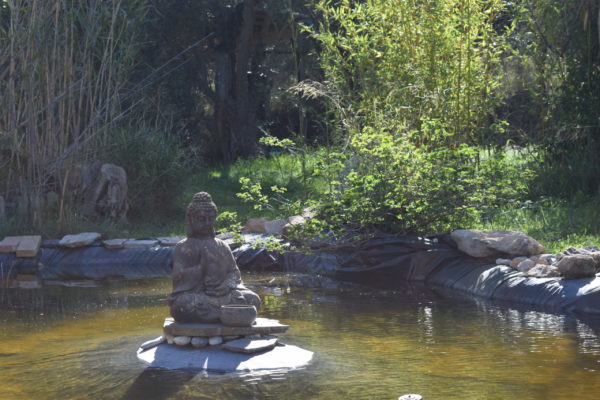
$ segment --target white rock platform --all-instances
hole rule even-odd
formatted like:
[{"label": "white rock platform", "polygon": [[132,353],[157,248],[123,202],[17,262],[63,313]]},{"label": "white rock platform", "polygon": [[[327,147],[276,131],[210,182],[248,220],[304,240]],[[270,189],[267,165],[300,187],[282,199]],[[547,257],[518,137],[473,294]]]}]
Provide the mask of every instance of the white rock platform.
[{"label": "white rock platform", "polygon": [[236,353],[223,349],[221,345],[198,349],[164,343],[147,350],[138,349],[137,354],[138,359],[151,367],[162,368],[172,370],[178,369],[201,370],[209,372],[232,373],[284,370],[291,370],[305,366],[312,360],[313,352],[291,345],[279,344],[270,350],[253,354]]}]

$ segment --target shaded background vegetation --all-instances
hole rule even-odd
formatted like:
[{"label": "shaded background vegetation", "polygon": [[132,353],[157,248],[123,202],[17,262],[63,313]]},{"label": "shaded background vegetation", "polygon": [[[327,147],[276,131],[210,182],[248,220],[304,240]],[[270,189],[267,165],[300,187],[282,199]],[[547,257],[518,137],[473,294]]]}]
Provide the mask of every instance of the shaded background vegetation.
[{"label": "shaded background vegetation", "polygon": [[[61,1],[2,0],[0,6],[0,193],[7,203],[4,232],[42,230],[50,235],[101,221],[84,221],[63,189],[74,165],[94,158],[124,166],[128,174],[132,224],[147,220],[168,221],[178,214],[190,193],[207,187],[228,192],[217,195],[226,206],[246,215],[253,212],[234,198],[240,177],[252,177],[265,195],[282,199],[282,213],[312,202],[321,204],[323,221],[347,227],[389,232],[436,231],[488,221],[507,207],[523,207],[524,201],[558,204],[591,203],[600,195],[600,0],[443,0],[301,1],[211,0]],[[45,200],[51,191],[58,194],[74,225],[60,223],[54,231],[49,228],[58,218],[57,208]],[[292,139],[288,142],[259,141],[264,138]],[[167,222],[151,229],[172,231]],[[288,188],[284,194],[270,189],[273,185]]]}]

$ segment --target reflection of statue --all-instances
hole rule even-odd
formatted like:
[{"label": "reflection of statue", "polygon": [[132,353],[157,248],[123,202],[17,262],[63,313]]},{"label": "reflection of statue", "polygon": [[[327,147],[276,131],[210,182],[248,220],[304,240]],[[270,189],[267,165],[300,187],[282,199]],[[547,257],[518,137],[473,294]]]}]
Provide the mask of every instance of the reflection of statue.
[{"label": "reflection of statue", "polygon": [[255,305],[258,311],[260,304],[260,297],[243,286],[240,273],[233,256],[227,244],[215,237],[214,224],[217,213],[217,209],[209,193],[202,192],[195,194],[187,209],[186,215],[187,229],[187,238],[177,244],[173,253],[173,291],[168,297],[171,316],[178,322],[219,322],[220,309],[221,305],[230,304],[248,304]]}]

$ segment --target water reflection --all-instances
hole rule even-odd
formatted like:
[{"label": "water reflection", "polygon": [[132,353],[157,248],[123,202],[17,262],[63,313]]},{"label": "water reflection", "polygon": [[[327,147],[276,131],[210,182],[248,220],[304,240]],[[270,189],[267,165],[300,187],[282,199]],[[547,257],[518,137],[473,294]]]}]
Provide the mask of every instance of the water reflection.
[{"label": "water reflection", "polygon": [[154,368],[147,368],[139,375],[129,387],[123,396],[121,400],[135,400],[151,398],[156,400],[169,399],[180,390],[188,382],[198,374],[191,371],[171,371]]},{"label": "water reflection", "polygon": [[261,286],[255,282],[271,282],[269,277],[244,279],[260,293],[264,304],[263,317],[278,319],[292,326],[289,332],[280,336],[282,342],[296,345],[315,352],[314,362],[302,370],[264,374],[223,375],[147,368],[136,359],[135,350],[142,341],[158,336],[167,311],[165,295],[171,288],[168,280],[107,283],[98,288],[52,287],[29,291],[4,291],[0,297],[0,366],[3,376],[0,398],[9,400],[29,398],[44,399],[71,398],[128,399],[280,399],[397,398],[400,394],[418,392],[427,399],[454,398],[471,399],[512,397],[516,391],[523,399],[594,399],[600,387],[600,321],[598,317],[568,315],[509,304],[498,303],[411,285],[392,291],[346,288],[336,290],[289,288],[285,285]]}]

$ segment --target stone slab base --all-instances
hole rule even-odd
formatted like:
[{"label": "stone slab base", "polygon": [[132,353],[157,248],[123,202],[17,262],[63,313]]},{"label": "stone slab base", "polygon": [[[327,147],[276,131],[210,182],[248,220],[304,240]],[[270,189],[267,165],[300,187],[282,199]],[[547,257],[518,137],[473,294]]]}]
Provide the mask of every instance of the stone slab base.
[{"label": "stone slab base", "polygon": [[235,353],[225,350],[220,346],[212,346],[207,348],[197,349],[172,345],[165,343],[145,351],[140,348],[137,352],[138,359],[150,366],[172,370],[179,369],[201,370],[215,372],[243,372],[277,370],[294,369],[307,365],[313,357],[313,352],[291,345],[279,344],[271,350],[254,354]]},{"label": "stone slab base", "polygon": [[225,343],[221,346],[226,350],[234,352],[241,353],[251,354],[273,349],[278,342],[278,338],[274,336],[266,336],[261,338],[244,338],[231,341]]},{"label": "stone slab base", "polygon": [[257,318],[253,325],[246,327],[234,327],[228,326],[218,323],[198,323],[194,324],[188,323],[178,323],[174,322],[173,318],[169,317],[164,320],[163,331],[165,335],[180,336],[196,336],[201,337],[224,336],[261,335],[277,333],[283,333],[287,331],[290,326],[281,324],[276,320],[264,318]]}]

